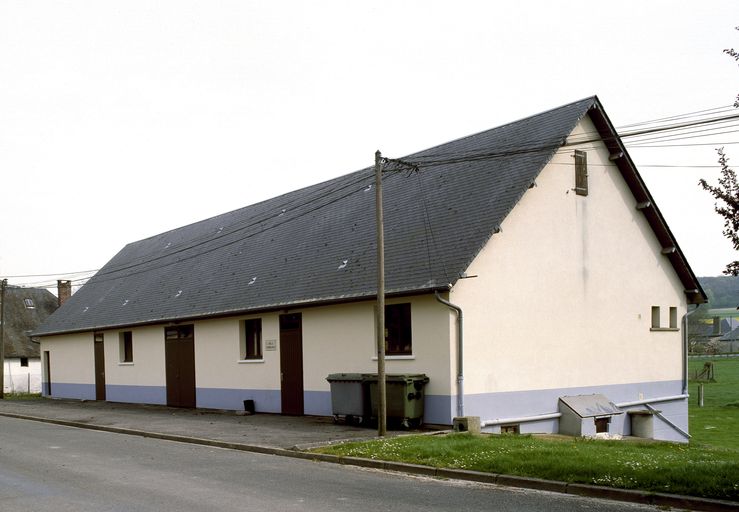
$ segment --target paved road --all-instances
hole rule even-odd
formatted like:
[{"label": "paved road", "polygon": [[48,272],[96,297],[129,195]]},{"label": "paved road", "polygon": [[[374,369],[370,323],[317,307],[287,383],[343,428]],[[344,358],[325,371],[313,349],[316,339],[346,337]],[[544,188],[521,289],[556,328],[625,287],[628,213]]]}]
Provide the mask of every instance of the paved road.
[{"label": "paved road", "polygon": [[3,512],[24,511],[214,511],[371,511],[428,512],[458,510],[471,511],[623,511],[656,510],[648,507],[541,492],[409,477],[397,474],[287,458],[65,427],[23,420],[0,417],[0,508]]}]

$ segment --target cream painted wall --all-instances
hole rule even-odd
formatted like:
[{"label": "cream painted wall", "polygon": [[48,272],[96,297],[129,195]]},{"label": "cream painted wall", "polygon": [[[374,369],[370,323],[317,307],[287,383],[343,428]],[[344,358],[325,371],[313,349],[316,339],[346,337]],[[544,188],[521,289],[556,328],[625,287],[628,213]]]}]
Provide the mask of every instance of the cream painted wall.
[{"label": "cream painted wall", "polygon": [[[198,388],[255,389],[280,390],[279,313],[261,314],[195,322],[196,383]],[[374,373],[377,369],[375,351],[374,302],[356,302],[292,311],[302,313],[304,389],[308,391],[330,391],[330,386],[325,377],[332,373]],[[426,392],[433,394],[450,394],[449,335],[449,315],[444,313],[446,308],[429,295],[387,300],[387,304],[411,302],[413,358],[388,358],[386,364],[387,373],[425,373],[432,378]],[[263,362],[240,362],[240,325],[246,318],[262,318]],[[277,351],[266,350],[267,340],[275,340]]]},{"label": "cream painted wall", "polygon": [[[63,335],[42,338],[40,347],[41,355],[47,350],[50,354],[52,383],[83,384],[94,384],[94,362],[93,333],[82,333]],[[47,381],[47,376],[43,375],[43,380]]]},{"label": "cream painted wall", "polygon": [[[641,212],[636,210],[634,199],[602,143],[562,147],[536,180],[536,187],[529,189],[502,225],[502,232],[494,235],[466,272],[479,277],[458,281],[449,299],[463,307],[465,314],[465,390],[467,394],[675,380],[681,380],[681,333],[677,331],[651,332],[651,306],[661,306],[665,326],[670,305],[677,308],[679,321],[687,308],[682,286]],[[589,196],[577,196],[574,191],[574,149],[582,149],[588,152]],[[596,133],[588,117],[583,120],[571,136]]]},{"label": "cream painted wall", "polygon": [[[248,315],[208,320],[194,321],[196,388],[280,390],[279,312],[259,315]],[[326,379],[329,374],[343,372],[376,372],[374,313],[374,302],[368,301],[302,309],[304,389],[308,391],[330,391],[330,386]],[[411,302],[413,356],[409,358],[387,358],[386,369],[387,373],[426,373],[431,379],[426,393],[450,395],[450,377],[453,373],[450,357],[450,317],[447,308],[430,296],[416,296],[408,298],[387,300],[387,304]],[[135,386],[166,386],[164,329],[162,325],[103,331],[105,351],[106,385]],[[94,384],[94,357],[92,332],[43,338],[41,351],[48,350],[52,353],[52,383]],[[246,318],[262,318],[263,361],[240,361],[241,324]],[[121,363],[120,358],[119,334],[125,330],[132,330],[133,348],[133,363]],[[270,341],[275,341],[275,350],[267,350]]]},{"label": "cream painted wall", "polygon": [[[164,328],[160,326],[145,326],[127,329],[103,331],[105,357],[106,385],[161,386],[166,386],[164,343]],[[132,331],[132,341],[133,363],[123,363],[120,347],[120,333],[125,331]]]},{"label": "cream painted wall", "polygon": [[[266,350],[266,341],[279,339],[279,316],[276,312],[269,314],[234,317],[196,322],[195,327],[196,386],[200,388],[218,388],[237,389],[246,388],[280,390],[279,350]],[[240,323],[249,318],[262,318],[263,359],[259,362],[255,361],[244,362],[240,360]]]},{"label": "cream painted wall", "polygon": [[[304,381],[306,390],[319,391],[329,391],[329,384],[325,379],[329,374],[345,372],[376,373],[377,367],[375,343],[374,302],[359,302],[303,310]],[[426,394],[450,395],[450,320],[446,307],[436,301],[433,296],[424,295],[407,298],[387,299],[386,304],[410,302],[413,349],[413,358],[401,358],[387,357],[386,364],[386,373],[426,373],[431,379],[426,389]]]}]

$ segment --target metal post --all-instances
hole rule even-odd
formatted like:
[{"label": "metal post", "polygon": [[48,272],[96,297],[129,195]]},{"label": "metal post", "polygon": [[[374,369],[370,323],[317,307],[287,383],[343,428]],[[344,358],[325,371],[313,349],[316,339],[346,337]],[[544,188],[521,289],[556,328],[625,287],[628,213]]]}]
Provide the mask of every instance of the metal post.
[{"label": "metal post", "polygon": [[698,387],[699,395],[699,407],[704,407],[704,388],[703,383],[700,383]]},{"label": "metal post", "polygon": [[7,279],[3,279],[0,283],[0,399],[4,399],[4,366],[5,362],[4,355],[4,344],[5,322],[4,318],[6,289],[7,285]]},{"label": "metal post", "polygon": [[384,285],[384,241],[382,191],[382,158],[381,153],[378,149],[375,154],[375,172],[376,206],[377,250],[377,297],[376,320],[377,365],[378,375],[378,436],[382,437],[386,435],[386,392],[385,369],[385,308]]}]

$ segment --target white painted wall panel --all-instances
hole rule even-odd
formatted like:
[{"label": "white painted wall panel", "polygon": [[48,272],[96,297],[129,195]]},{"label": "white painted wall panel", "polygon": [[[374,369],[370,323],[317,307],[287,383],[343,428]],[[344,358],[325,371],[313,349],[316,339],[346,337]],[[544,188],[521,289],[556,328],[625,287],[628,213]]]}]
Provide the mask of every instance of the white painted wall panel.
[{"label": "white painted wall panel", "polygon": [[[103,331],[104,336],[106,385],[164,386],[166,382],[164,347],[164,326],[145,326],[127,329]],[[133,363],[123,363],[120,351],[120,334],[124,331],[132,331]]]},{"label": "white painted wall panel", "polygon": [[41,393],[41,365],[39,358],[28,358],[28,366],[21,366],[20,358],[6,358],[4,362],[4,384],[3,388],[5,393]]},{"label": "white painted wall panel", "polygon": [[[650,332],[652,305],[661,306],[666,325],[669,306],[678,307],[679,319],[686,312],[686,300],[680,282],[641,212],[636,210],[633,197],[602,143],[590,143],[582,148],[588,151],[589,195],[584,197],[574,194],[574,146],[562,148],[537,179],[536,187],[529,189],[502,225],[502,232],[494,235],[469,268],[468,273],[479,277],[459,281],[449,298],[464,307],[466,323],[466,393],[482,393],[675,380],[681,379],[681,332]],[[580,123],[572,136],[596,133],[588,117]]]},{"label": "white painted wall panel", "polygon": [[[52,382],[71,384],[87,384],[94,385],[94,359],[93,336],[92,332],[43,337],[40,350],[42,355],[46,351],[50,352]],[[44,381],[48,378],[44,374]]]}]

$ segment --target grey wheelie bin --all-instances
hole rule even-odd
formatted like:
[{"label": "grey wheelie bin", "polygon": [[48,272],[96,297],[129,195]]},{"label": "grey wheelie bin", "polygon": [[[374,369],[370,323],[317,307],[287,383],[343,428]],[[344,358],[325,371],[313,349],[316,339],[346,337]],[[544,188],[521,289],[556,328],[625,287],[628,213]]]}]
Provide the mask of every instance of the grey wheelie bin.
[{"label": "grey wheelie bin", "polygon": [[355,373],[337,373],[329,375],[326,379],[330,384],[332,407],[332,413],[334,417],[334,421],[338,421],[342,416],[346,423],[362,423],[370,414],[368,393],[365,381],[367,374]]}]

